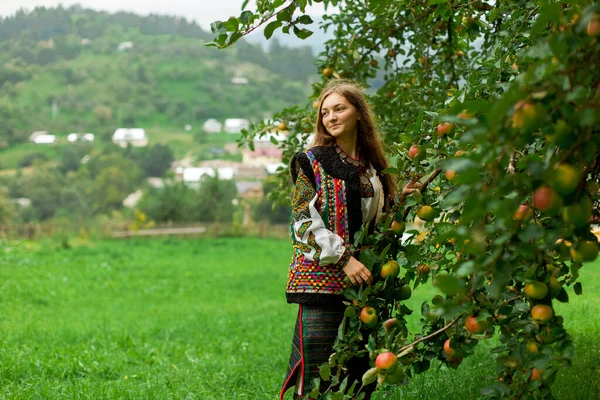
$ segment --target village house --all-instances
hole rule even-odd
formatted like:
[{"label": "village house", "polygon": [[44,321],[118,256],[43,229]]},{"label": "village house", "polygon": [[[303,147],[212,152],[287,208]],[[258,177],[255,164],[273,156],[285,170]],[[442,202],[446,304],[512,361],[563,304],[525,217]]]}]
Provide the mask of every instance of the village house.
[{"label": "village house", "polygon": [[237,118],[229,118],[224,121],[224,131],[231,134],[236,134],[241,133],[242,129],[247,129],[250,127],[250,123],[247,119]]},{"label": "village house", "polygon": [[31,141],[36,144],[48,145],[52,145],[56,144],[57,140],[56,136],[55,135],[51,135],[46,133],[44,134],[39,134],[34,136],[33,139],[30,138]]},{"label": "village house", "polygon": [[130,41],[124,41],[126,42],[121,42],[118,46],[117,50],[121,52],[126,51],[131,49],[134,47],[134,43]]},{"label": "village house", "polygon": [[261,199],[264,195],[263,190],[263,186],[262,182],[253,182],[241,181],[235,183],[237,192],[239,196],[245,199]]},{"label": "village house", "polygon": [[281,163],[282,155],[282,150],[276,147],[258,147],[253,151],[247,148],[243,153],[243,164],[248,165],[264,167],[268,164],[277,163]]},{"label": "village house", "polygon": [[234,172],[233,168],[227,167],[218,168],[202,167],[188,167],[190,168],[176,167],[175,174],[176,179],[181,180],[187,186],[193,189],[198,189],[200,186],[203,179],[208,176],[213,177],[218,176],[219,179],[224,180],[232,180],[234,176]]},{"label": "village house", "polygon": [[245,85],[249,83],[249,81],[247,78],[243,77],[234,77],[231,79],[231,83],[235,85]]},{"label": "village house", "polygon": [[90,133],[70,133],[67,137],[67,141],[71,143],[79,141],[82,142],[94,142],[95,138],[94,134]]},{"label": "village house", "polygon": [[222,132],[223,128],[223,124],[216,120],[211,118],[205,121],[202,126],[203,131],[210,134]]},{"label": "village house", "polygon": [[124,148],[130,145],[136,147],[144,147],[148,145],[148,139],[145,130],[141,128],[117,128],[112,137],[112,142]]}]

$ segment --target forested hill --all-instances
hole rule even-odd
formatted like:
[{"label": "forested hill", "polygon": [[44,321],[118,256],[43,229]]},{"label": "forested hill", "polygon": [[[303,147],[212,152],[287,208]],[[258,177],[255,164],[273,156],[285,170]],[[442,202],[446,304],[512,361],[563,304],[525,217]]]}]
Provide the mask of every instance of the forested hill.
[{"label": "forested hill", "polygon": [[[178,17],[99,12],[75,6],[68,8],[37,8],[30,12],[19,12],[9,18],[0,18],[0,151],[27,139],[32,131],[44,130],[59,134],[71,132],[93,132],[106,139],[118,126],[159,127],[180,127],[189,124],[195,127],[208,118],[248,118],[256,120],[269,116],[283,107],[305,101],[309,90],[309,76],[315,73],[314,58],[310,48],[286,48],[273,43],[267,53],[258,45],[243,43],[226,50],[219,50],[203,45],[213,37],[194,23]],[[232,84],[233,77],[248,78],[248,84]]]}]

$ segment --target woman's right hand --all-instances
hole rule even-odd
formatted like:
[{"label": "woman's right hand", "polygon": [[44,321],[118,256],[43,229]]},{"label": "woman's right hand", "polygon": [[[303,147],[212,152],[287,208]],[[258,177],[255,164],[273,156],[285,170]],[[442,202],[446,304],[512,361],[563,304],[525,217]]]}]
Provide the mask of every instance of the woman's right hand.
[{"label": "woman's right hand", "polygon": [[372,285],[373,281],[373,277],[370,271],[359,261],[355,258],[351,257],[347,263],[343,268],[344,273],[348,276],[351,281],[353,285],[358,286],[364,283]]}]

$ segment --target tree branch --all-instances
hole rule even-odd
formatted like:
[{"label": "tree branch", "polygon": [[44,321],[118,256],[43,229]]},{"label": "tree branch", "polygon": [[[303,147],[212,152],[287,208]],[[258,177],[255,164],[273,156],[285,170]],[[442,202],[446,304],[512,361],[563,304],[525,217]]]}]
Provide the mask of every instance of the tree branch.
[{"label": "tree branch", "polygon": [[398,354],[399,354],[413,346],[414,346],[420,343],[438,335],[442,333],[457,323],[464,314],[465,313],[462,313],[451,322],[446,325],[437,331],[432,333],[417,340],[409,344],[402,347],[398,352]]}]

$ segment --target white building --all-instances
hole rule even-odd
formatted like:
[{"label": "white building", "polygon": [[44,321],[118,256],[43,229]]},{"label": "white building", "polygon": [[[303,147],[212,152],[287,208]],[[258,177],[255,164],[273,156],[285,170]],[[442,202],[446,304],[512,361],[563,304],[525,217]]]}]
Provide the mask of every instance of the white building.
[{"label": "white building", "polygon": [[134,43],[130,41],[126,41],[119,44],[117,49],[121,52],[126,51],[134,47]]},{"label": "white building", "polygon": [[68,142],[72,143],[75,142],[79,141],[84,142],[94,142],[95,138],[94,134],[90,133],[70,133],[67,137]]},{"label": "white building", "polygon": [[224,131],[231,134],[235,134],[240,133],[243,129],[247,129],[250,127],[250,123],[247,119],[235,118],[230,118],[225,120],[224,125]]},{"label": "white building", "polygon": [[36,137],[44,135],[48,135],[48,132],[46,131],[35,131],[30,135],[29,140],[30,142],[34,142],[34,141]]},{"label": "white building", "polygon": [[247,78],[243,77],[234,77],[231,79],[231,83],[235,85],[245,85],[249,83],[249,81]]},{"label": "white building", "polygon": [[202,128],[206,133],[220,133],[223,129],[223,124],[216,120],[211,118],[207,120],[203,123]]},{"label": "white building", "polygon": [[207,167],[195,167],[185,168],[179,167],[176,170],[176,175],[180,174],[181,178],[185,185],[191,188],[198,189],[200,186],[201,182],[206,176],[213,177],[218,176],[219,179],[224,180],[229,180],[233,179],[234,173],[234,169],[230,167],[213,168]]},{"label": "white building", "polygon": [[51,145],[55,144],[57,139],[55,135],[51,135],[48,134],[44,135],[40,135],[36,136],[33,140],[33,143],[38,144],[47,144]]},{"label": "white building", "polygon": [[145,130],[141,128],[117,128],[112,137],[113,142],[121,147],[125,147],[129,144],[135,147],[144,147],[148,145],[148,139]]}]

